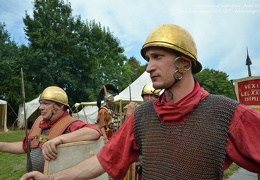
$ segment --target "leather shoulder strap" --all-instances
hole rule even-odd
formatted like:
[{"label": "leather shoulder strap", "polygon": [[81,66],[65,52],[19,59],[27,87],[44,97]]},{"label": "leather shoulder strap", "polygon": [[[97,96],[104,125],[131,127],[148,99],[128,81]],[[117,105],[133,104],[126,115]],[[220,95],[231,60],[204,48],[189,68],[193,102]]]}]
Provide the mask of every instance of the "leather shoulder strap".
[{"label": "leather shoulder strap", "polygon": [[42,131],[40,127],[39,126],[40,124],[43,120],[42,116],[39,116],[35,121],[29,133],[29,137],[32,138],[34,138],[37,134],[41,134],[41,130]]},{"label": "leather shoulder strap", "polygon": [[[69,115],[67,115],[61,119],[56,123],[52,126],[47,135],[50,138],[48,139],[52,139],[64,133],[65,130],[69,127],[71,123],[75,121],[75,119]],[[42,120],[43,120],[42,116],[39,116],[35,121],[31,130],[29,134],[30,139],[32,140],[31,147],[31,148],[35,148],[39,146],[39,141],[34,138],[38,135],[41,135],[42,131],[40,127],[39,126]],[[44,142],[40,145],[42,146]]]},{"label": "leather shoulder strap", "polygon": [[53,125],[48,133],[48,135],[50,138],[51,139],[56,137],[62,134],[63,134],[63,133],[75,119],[69,115],[68,115],[64,117],[63,118]]}]

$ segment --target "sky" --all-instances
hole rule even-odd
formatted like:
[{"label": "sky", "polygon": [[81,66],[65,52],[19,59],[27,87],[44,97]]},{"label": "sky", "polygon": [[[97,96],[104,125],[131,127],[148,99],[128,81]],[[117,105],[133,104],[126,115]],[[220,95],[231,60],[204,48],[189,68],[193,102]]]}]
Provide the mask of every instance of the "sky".
[{"label": "sky", "polygon": [[[194,1],[188,0],[100,0],[64,0],[65,3],[70,2],[73,16],[81,16],[82,20],[94,20],[99,23],[104,27],[108,27],[113,34],[120,42],[120,44],[125,50],[124,54],[129,58],[134,57],[143,65],[146,63],[140,55],[140,50],[146,39],[152,30],[163,24],[175,24],[183,27],[192,35],[197,45],[198,59],[204,67],[202,68],[207,68],[225,72],[229,76],[229,80],[243,78],[248,76],[248,68],[245,64],[247,56],[247,47],[252,64],[250,67],[252,76],[260,76],[260,0],[198,0]],[[23,19],[26,11],[32,18],[33,7],[32,0],[0,0],[0,22],[4,22],[12,40],[19,44],[27,44],[26,36],[23,29],[24,27]]]}]

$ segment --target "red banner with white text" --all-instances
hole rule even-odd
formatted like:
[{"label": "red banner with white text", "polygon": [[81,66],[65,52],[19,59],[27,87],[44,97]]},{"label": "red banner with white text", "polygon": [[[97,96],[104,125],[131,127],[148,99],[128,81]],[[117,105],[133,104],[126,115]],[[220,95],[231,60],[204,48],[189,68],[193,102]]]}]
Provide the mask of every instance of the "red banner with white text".
[{"label": "red banner with white text", "polygon": [[241,78],[243,79],[238,79],[234,80],[235,85],[235,89],[237,100],[243,104],[251,107],[257,111],[259,114],[260,112],[260,76],[250,76],[252,77]]}]

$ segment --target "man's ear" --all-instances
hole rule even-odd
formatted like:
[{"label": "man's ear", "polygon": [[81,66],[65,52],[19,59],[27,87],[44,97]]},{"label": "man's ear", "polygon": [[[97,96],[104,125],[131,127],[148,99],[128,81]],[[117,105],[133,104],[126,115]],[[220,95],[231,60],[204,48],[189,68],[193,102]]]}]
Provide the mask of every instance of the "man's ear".
[{"label": "man's ear", "polygon": [[187,69],[191,69],[192,67],[192,59],[186,56],[182,55],[181,58],[183,60],[182,63],[183,63],[183,67],[187,70]]}]

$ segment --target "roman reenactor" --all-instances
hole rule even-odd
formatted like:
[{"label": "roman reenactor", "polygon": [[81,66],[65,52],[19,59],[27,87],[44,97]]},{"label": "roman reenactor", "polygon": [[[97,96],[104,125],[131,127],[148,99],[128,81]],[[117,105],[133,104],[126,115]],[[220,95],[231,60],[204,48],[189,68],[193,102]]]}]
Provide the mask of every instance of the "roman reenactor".
[{"label": "roman reenactor", "polygon": [[[114,132],[113,121],[113,117],[114,119],[115,115],[113,112],[114,100],[114,96],[115,92],[117,95],[119,92],[117,88],[114,85],[110,84],[106,84],[108,85],[104,85],[100,91],[97,100],[97,105],[99,109],[98,112],[98,117],[97,121],[100,129],[104,138],[105,143],[111,138]],[[102,99],[104,103],[102,105]]]}]

